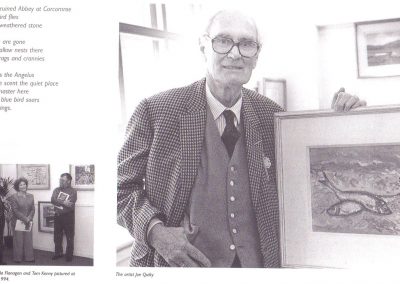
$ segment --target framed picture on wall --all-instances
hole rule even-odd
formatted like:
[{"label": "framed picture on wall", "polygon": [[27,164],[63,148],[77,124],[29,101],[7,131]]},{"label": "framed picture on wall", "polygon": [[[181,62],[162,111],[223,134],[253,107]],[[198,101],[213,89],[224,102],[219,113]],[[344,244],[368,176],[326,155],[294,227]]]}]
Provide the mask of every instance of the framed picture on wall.
[{"label": "framed picture on wall", "polygon": [[393,19],[376,21],[362,22],[355,23],[358,72],[358,77],[362,78],[385,77],[400,76],[400,18],[398,19]]},{"label": "framed picture on wall", "polygon": [[330,110],[323,111],[289,112],[275,114],[277,166],[277,180],[280,208],[280,218],[282,267],[319,267],[344,268],[389,267],[400,253],[400,132],[392,131],[397,127],[400,116],[400,105],[388,107],[369,107],[345,113],[341,113]]},{"label": "framed picture on wall", "polygon": [[50,202],[39,201],[38,204],[38,230],[41,232],[53,233],[54,231],[54,220],[55,212],[54,205]]},{"label": "framed picture on wall", "polygon": [[269,98],[275,102],[284,109],[286,110],[286,80],[282,79],[276,79],[262,78],[258,83],[258,88],[257,88],[259,93]]},{"label": "framed picture on wall", "polygon": [[17,173],[18,177],[25,177],[28,181],[28,189],[49,189],[50,187],[50,166],[47,164],[18,164],[17,167]]},{"label": "framed picture on wall", "polygon": [[79,190],[94,190],[95,186],[95,165],[91,164],[87,164],[89,165],[70,165],[70,173],[72,177],[72,187],[73,187]]}]

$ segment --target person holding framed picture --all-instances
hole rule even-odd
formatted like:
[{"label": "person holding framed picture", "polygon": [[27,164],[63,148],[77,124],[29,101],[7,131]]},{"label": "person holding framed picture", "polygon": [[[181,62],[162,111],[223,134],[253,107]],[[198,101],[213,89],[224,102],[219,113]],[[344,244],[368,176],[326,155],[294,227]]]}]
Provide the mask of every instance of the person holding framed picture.
[{"label": "person holding framed picture", "polygon": [[54,220],[54,234],[55,252],[52,258],[54,260],[61,258],[63,255],[63,249],[62,245],[63,235],[65,232],[67,243],[65,257],[66,261],[69,262],[73,259],[75,224],[75,204],[77,200],[77,190],[71,187],[72,176],[68,173],[63,173],[60,177],[60,187],[54,189],[51,199],[52,204],[54,204],[55,215]]},{"label": "person holding framed picture", "polygon": [[[275,178],[274,113],[282,111],[281,107],[268,98],[243,87],[249,80],[256,65],[262,45],[257,26],[252,18],[238,11],[223,10],[213,15],[209,20],[199,40],[199,48],[205,63],[205,78],[184,87],[169,90],[142,101],[132,116],[126,131],[126,138],[118,157],[118,223],[126,228],[134,239],[130,262],[130,266],[217,267],[280,267],[279,234],[279,213],[278,198]],[[340,111],[364,105],[359,99],[346,93],[343,88],[335,96],[332,107]]]}]

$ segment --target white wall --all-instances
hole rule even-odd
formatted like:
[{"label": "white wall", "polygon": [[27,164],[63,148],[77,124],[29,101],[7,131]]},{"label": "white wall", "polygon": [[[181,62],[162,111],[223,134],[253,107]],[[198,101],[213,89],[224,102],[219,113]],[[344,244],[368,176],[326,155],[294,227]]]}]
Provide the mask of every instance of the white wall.
[{"label": "white wall", "polygon": [[319,89],[321,107],[329,106],[328,94],[330,94],[340,86],[345,86],[348,92],[354,93],[367,100],[368,105],[375,105],[396,104],[400,103],[399,95],[400,91],[400,77],[376,78],[357,78],[357,61],[355,35],[355,29],[353,23],[347,24],[331,25],[320,28],[319,33],[320,67]]},{"label": "white wall", "polygon": [[254,13],[258,18],[258,23],[264,33],[264,48],[256,72],[256,78],[263,77],[282,78],[287,80],[288,110],[301,110],[323,108],[329,108],[333,94],[342,86],[348,91],[359,96],[367,101],[368,105],[399,104],[400,82],[400,77],[364,79],[357,79],[357,71],[354,22],[387,19],[399,17],[398,9],[399,5],[398,1],[387,0],[377,1],[351,1],[337,0],[315,1],[293,1],[285,0],[278,3],[266,2],[262,10],[256,4]]},{"label": "white wall", "polygon": [[[93,258],[94,230],[94,191],[78,191],[78,195],[75,212],[75,230],[74,255]],[[59,179],[61,174],[70,172],[68,165],[54,163],[50,165],[50,189],[46,190],[30,190],[28,184],[28,192],[34,195],[36,212],[33,221],[34,221],[33,232],[33,248],[48,251],[54,251],[53,233],[38,232],[38,201],[50,201],[53,190],[59,186]],[[7,164],[5,165],[1,165],[1,171],[2,177],[11,177],[15,180],[17,177],[17,165],[13,164]],[[63,243],[65,248],[66,243],[65,236]]]}]

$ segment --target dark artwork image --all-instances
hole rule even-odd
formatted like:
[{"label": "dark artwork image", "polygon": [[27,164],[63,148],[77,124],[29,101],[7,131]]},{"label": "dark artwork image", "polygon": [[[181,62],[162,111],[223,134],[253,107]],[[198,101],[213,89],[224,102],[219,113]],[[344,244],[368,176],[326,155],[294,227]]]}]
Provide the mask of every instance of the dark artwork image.
[{"label": "dark artwork image", "polygon": [[83,166],[76,166],[75,169],[75,184],[78,185],[93,185],[95,182],[95,176],[94,169],[94,165],[87,165]]},{"label": "dark artwork image", "polygon": [[316,147],[310,148],[310,171],[312,218],[313,231],[320,232],[352,233],[365,234],[400,235],[400,144],[398,145],[383,145],[336,147]]},{"label": "dark artwork image", "polygon": [[400,64],[400,30],[395,32],[380,33],[368,34],[366,36],[367,46],[368,66],[375,66],[395,64]]}]

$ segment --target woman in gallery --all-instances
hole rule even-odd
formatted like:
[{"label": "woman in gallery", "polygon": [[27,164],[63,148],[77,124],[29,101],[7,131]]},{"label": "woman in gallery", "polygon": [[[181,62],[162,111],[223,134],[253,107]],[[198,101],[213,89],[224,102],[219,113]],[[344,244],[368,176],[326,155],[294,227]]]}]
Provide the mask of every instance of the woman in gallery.
[{"label": "woman in gallery", "polygon": [[10,197],[10,202],[12,207],[13,215],[12,225],[13,231],[13,254],[14,262],[19,263],[24,260],[28,262],[34,262],[33,244],[32,235],[32,230],[33,218],[35,213],[34,200],[34,195],[27,193],[28,185],[28,181],[24,178],[20,178],[15,181],[14,186],[16,193]]}]

